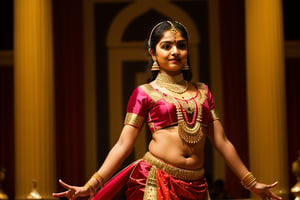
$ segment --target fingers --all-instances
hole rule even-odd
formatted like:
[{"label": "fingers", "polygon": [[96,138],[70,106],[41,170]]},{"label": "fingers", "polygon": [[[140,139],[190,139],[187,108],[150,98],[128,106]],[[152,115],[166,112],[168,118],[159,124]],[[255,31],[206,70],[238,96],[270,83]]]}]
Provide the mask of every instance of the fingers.
[{"label": "fingers", "polygon": [[57,193],[53,193],[52,196],[55,197],[66,197],[70,200],[77,199],[75,198],[79,195],[76,195],[74,190],[68,190],[63,192]]},{"label": "fingers", "polygon": [[257,183],[254,188],[253,188],[249,190],[255,193],[259,196],[264,200],[282,200],[282,198],[278,196],[271,191],[271,189],[278,185],[278,181],[273,182],[275,183],[269,184],[265,184],[257,182]]},{"label": "fingers", "polygon": [[59,182],[65,189],[67,189],[66,191],[57,193],[53,193],[52,196],[55,197],[67,197],[69,199],[76,199],[77,195],[75,190],[72,188],[73,187],[64,182],[60,179]]},{"label": "fingers", "polygon": [[273,182],[275,183],[270,184],[266,184],[263,186],[267,189],[270,189],[274,187],[278,184],[278,181]]},{"label": "fingers", "polygon": [[[63,191],[65,192],[53,193],[52,196],[55,197],[66,197],[68,193],[68,191]],[[69,190],[70,188],[70,186],[62,181],[63,180],[59,179],[59,183],[65,188]]]},{"label": "fingers", "polygon": [[282,198],[276,195],[274,195],[273,194],[272,199],[282,200]]},{"label": "fingers", "polygon": [[[274,199],[281,200],[283,199],[272,192],[271,193],[271,198]],[[276,184],[277,186],[277,183]]]},{"label": "fingers", "polygon": [[59,178],[59,182],[64,188],[69,189],[71,189],[71,186],[64,182],[60,179]]},{"label": "fingers", "polygon": [[264,200],[274,200],[274,199],[278,200],[282,200],[282,198],[272,193],[271,194],[261,198]]},{"label": "fingers", "polygon": [[55,197],[65,197],[67,193],[66,191],[64,192],[56,193],[52,193],[52,196]]},{"label": "fingers", "polygon": [[268,190],[269,191],[265,192],[262,198],[265,200],[270,200],[274,199],[278,200],[282,200],[282,198],[278,196],[269,190],[274,187],[278,184],[278,181],[275,182],[271,184],[267,185],[266,186],[266,187]]},{"label": "fingers", "polygon": [[268,185],[272,188],[275,187],[278,183],[278,181],[273,182],[275,183]]}]

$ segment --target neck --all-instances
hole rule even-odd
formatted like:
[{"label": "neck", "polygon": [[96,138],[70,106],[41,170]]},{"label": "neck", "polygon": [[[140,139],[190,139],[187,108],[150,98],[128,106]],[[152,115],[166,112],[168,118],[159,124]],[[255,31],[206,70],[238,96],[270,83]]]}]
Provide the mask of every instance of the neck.
[{"label": "neck", "polygon": [[176,84],[184,82],[184,78],[182,73],[172,75],[164,72],[159,72],[156,78],[156,80],[167,83]]},{"label": "neck", "polygon": [[164,88],[172,92],[180,94],[184,93],[188,88],[188,82],[184,80],[183,74],[181,73],[172,76],[172,75],[166,73],[162,73],[160,72],[157,76],[155,80],[156,83],[159,87]]}]

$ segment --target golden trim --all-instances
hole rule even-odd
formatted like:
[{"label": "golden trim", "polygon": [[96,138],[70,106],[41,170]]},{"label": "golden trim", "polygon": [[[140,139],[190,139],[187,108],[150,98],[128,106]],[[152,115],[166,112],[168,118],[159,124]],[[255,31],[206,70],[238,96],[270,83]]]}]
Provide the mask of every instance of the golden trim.
[{"label": "golden trim", "polygon": [[213,110],[212,108],[211,113],[211,114],[213,121],[218,120],[220,119],[219,115],[214,108]]},{"label": "golden trim", "polygon": [[[162,94],[156,90],[155,90],[151,84],[145,84],[140,87],[143,89],[143,90],[155,103],[163,98]],[[198,82],[196,84],[199,92],[201,96],[201,100],[200,103],[203,104],[203,103],[207,98],[207,90],[204,83]]]},{"label": "golden trim", "polygon": [[146,183],[145,190],[143,198],[143,200],[156,200],[157,198],[157,194],[156,171],[156,166],[153,165],[150,170],[147,177]]},{"label": "golden trim", "polygon": [[162,97],[160,93],[153,88],[151,84],[145,84],[141,86],[141,87],[146,94],[156,103],[158,101],[162,99]]},{"label": "golden trim", "polygon": [[126,113],[126,115],[125,119],[124,124],[127,124],[135,126],[139,128],[141,128],[144,122],[144,117],[138,115],[134,113]]},{"label": "golden trim", "polygon": [[200,82],[197,82],[196,84],[199,91],[200,89],[200,94],[204,96],[202,97],[205,97],[201,103],[201,104],[206,100],[208,91],[207,92],[207,88],[206,88],[204,83]]},{"label": "golden trim", "polygon": [[189,181],[202,179],[204,175],[204,168],[203,168],[196,170],[189,170],[181,168],[176,167],[168,164],[160,160],[154,156],[149,152],[148,152],[144,155],[143,159],[147,162],[166,172],[172,176],[176,178],[177,178]]}]

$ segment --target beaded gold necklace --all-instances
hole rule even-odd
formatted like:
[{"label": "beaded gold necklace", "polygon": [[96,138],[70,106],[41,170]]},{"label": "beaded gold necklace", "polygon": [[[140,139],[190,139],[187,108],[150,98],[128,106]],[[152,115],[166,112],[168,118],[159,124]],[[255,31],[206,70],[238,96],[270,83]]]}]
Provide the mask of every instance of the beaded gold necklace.
[{"label": "beaded gold necklace", "polygon": [[165,73],[159,73],[156,78],[155,80],[158,86],[165,88],[170,91],[176,93],[181,94],[185,92],[187,90],[188,86],[188,82],[184,80],[183,74],[181,73],[177,75],[173,76],[171,76]]},{"label": "beaded gold necklace", "polygon": [[[178,132],[180,137],[186,142],[191,144],[197,143],[202,139],[203,135],[201,125],[201,121],[202,107],[203,99],[199,90],[197,90],[197,95],[191,99],[185,100],[174,97],[168,94],[168,88],[165,87],[166,81],[170,82],[170,79],[176,83],[175,79],[176,80],[180,80],[184,78],[178,74],[176,77],[171,77],[167,75],[163,75],[163,77],[161,73],[157,76],[156,80],[157,85],[161,87],[160,91],[161,91],[163,97],[166,101],[175,105],[176,107],[176,111],[178,122]],[[160,84],[157,83],[157,78],[159,78]]]}]

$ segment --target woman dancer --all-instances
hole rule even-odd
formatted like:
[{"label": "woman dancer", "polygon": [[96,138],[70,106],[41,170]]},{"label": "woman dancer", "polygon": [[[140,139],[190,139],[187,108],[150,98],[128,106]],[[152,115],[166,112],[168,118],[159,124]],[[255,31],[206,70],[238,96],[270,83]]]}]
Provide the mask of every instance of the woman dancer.
[{"label": "woman dancer", "polygon": [[[88,196],[97,199],[111,199],[126,184],[126,198],[131,200],[144,199],[163,199],[167,200],[174,199],[208,199],[208,187],[204,175],[204,148],[205,140],[207,136],[215,148],[221,154],[228,165],[240,180],[244,187],[264,199],[282,199],[269,190],[277,185],[277,181],[272,184],[260,183],[241,161],[234,147],[225,134],[223,128],[215,111],[215,104],[211,92],[206,84],[191,82],[191,73],[188,63],[188,34],[186,28],[178,22],[172,21],[163,21],[153,27],[146,45],[152,60],[152,76],[148,83],[137,87],[133,92],[128,103],[126,116],[123,128],[118,141],[108,154],[105,161],[99,169],[88,181],[83,187],[69,185],[60,180],[60,183],[67,191],[52,194],[56,197],[66,197],[70,199]],[[143,157],[126,168],[113,178],[109,180],[132,150],[144,121],[152,132],[152,139],[149,144],[148,151]]]}]

